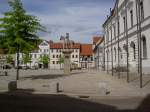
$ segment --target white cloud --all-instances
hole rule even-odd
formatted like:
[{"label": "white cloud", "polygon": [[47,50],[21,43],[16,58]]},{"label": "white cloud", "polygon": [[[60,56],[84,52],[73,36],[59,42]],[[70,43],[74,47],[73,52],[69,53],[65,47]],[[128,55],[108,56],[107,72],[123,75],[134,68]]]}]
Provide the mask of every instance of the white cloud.
[{"label": "white cloud", "polygon": [[66,32],[70,33],[71,38],[76,41],[90,42],[93,35],[97,35],[101,34],[102,29],[102,25],[105,20],[106,15],[109,13],[109,10],[111,2],[98,0],[36,0],[36,2],[33,0],[34,1],[26,0],[22,0],[24,4],[25,7],[29,13],[38,17],[43,25],[46,26],[48,31],[51,31],[51,33],[40,33],[40,36],[45,39],[50,40],[50,39],[54,40],[58,40],[61,35],[65,35]]},{"label": "white cloud", "polygon": [[[89,8],[85,6],[81,7],[82,6],[78,7],[69,7],[62,9],[61,13],[47,15],[43,14],[32,13],[33,15],[37,15],[40,19],[42,24],[46,26],[51,32],[50,36],[46,35],[44,38],[49,37],[53,38],[55,41],[57,36],[57,41],[60,36],[61,35],[63,35],[67,32],[71,33],[70,34],[70,36],[74,37],[74,40],[79,41],[79,40],[83,40],[85,42],[90,42],[89,38],[91,38],[94,34],[92,34],[99,31],[100,32],[95,34],[99,34],[100,34],[102,21],[104,13],[104,12],[101,7],[99,7]],[[46,38],[48,39],[50,38]]]}]

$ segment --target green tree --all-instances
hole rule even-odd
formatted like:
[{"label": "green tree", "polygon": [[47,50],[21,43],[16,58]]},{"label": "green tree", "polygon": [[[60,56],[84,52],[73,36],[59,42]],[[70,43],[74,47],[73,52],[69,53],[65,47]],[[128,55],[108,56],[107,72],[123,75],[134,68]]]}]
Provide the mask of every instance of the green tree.
[{"label": "green tree", "polygon": [[7,63],[12,64],[13,62],[13,58],[9,53],[6,58]]},{"label": "green tree", "polygon": [[60,68],[61,70],[61,66],[64,62],[64,56],[60,56],[59,59]]},{"label": "green tree", "polygon": [[31,60],[30,55],[29,57],[29,53],[25,53],[27,54],[23,54],[23,63],[26,64],[26,68],[27,66],[27,62],[28,64]]},{"label": "green tree", "polygon": [[49,55],[44,55],[40,57],[40,61],[43,65],[44,68],[48,68],[48,64],[50,60],[48,56]]},{"label": "green tree", "polygon": [[26,13],[20,0],[12,0],[8,2],[11,9],[10,11],[4,13],[4,17],[2,18],[0,18],[0,43],[4,45],[0,45],[5,49],[6,49],[8,53],[17,53],[17,71],[16,80],[20,79],[19,78],[19,58],[19,52],[25,53],[30,51],[36,47],[36,44],[38,40],[39,40],[37,35],[36,34],[38,30],[44,31],[45,28],[40,24],[38,19],[34,16],[27,14]]}]

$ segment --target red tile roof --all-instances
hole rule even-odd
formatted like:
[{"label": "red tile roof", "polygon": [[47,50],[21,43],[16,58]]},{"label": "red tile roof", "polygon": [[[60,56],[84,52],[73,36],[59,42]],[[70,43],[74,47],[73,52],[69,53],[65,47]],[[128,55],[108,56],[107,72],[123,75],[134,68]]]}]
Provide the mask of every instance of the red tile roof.
[{"label": "red tile roof", "polygon": [[[63,43],[51,43],[50,46],[51,49],[62,49],[63,47]],[[73,49],[80,49],[80,44],[78,43],[74,43],[72,46]]]},{"label": "red tile roof", "polygon": [[92,44],[81,44],[81,48],[80,55],[83,56],[91,56],[92,54]]},{"label": "red tile roof", "polygon": [[50,46],[51,49],[62,49],[63,48],[63,44],[61,43],[51,43]]},{"label": "red tile roof", "polygon": [[79,43],[74,43],[72,46],[73,49],[80,49],[80,45],[82,44]]},{"label": "red tile roof", "polygon": [[97,36],[94,36],[93,39],[93,44],[95,44],[99,41],[101,37]]},{"label": "red tile roof", "polygon": [[95,43],[94,43],[93,47],[93,51],[94,53],[97,48],[97,46],[101,44],[104,40],[104,38],[103,37],[99,37],[99,40]]},{"label": "red tile roof", "polygon": [[96,45],[97,45],[101,44],[104,40],[104,38],[103,37],[99,37],[101,38],[97,41]]}]

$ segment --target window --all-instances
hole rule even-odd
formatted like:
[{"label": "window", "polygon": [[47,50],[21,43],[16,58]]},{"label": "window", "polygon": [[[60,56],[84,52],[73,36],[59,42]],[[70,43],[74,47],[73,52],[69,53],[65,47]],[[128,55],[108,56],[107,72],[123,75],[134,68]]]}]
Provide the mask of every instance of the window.
[{"label": "window", "polygon": [[120,33],[120,23],[118,19],[118,36]]},{"label": "window", "polygon": [[122,51],[120,47],[119,48],[120,59],[123,59]]},{"label": "window", "polygon": [[91,57],[91,61],[93,61],[93,57]]},{"label": "window", "polygon": [[55,64],[55,61],[53,61],[53,64]]},{"label": "window", "polygon": [[109,38],[110,36],[109,41],[111,41],[112,37],[112,27],[110,27],[109,30],[110,34],[109,32],[110,35]]},{"label": "window", "polygon": [[113,27],[114,31],[114,37],[116,40],[116,28],[115,23]]},{"label": "window", "polygon": [[143,42],[141,44],[143,57],[144,59],[147,58],[147,45],[145,36],[143,36],[141,40]]},{"label": "window", "polygon": [[109,42],[109,31],[107,31],[107,42]]},{"label": "window", "polygon": [[130,46],[131,46],[133,50],[132,49],[133,53],[133,59],[136,59],[136,50],[135,43],[133,42],[131,42]]},{"label": "window", "polygon": [[133,55],[134,59],[136,59],[136,55],[135,44],[133,46]]},{"label": "window", "polygon": [[42,56],[43,55],[40,55],[40,59]]},{"label": "window", "polygon": [[32,54],[30,54],[30,58],[32,58]]},{"label": "window", "polygon": [[126,29],[126,19],[127,18],[123,17],[123,21],[124,27],[124,33]]},{"label": "window", "polygon": [[107,52],[107,62],[109,62],[110,56],[109,49]]},{"label": "window", "polygon": [[141,20],[145,19],[144,18],[144,11],[143,2],[141,0],[140,5],[140,12]]},{"label": "window", "polygon": [[55,58],[55,55],[53,55],[53,58]]},{"label": "window", "polygon": [[78,49],[76,49],[76,52],[78,52]]},{"label": "window", "polygon": [[72,55],[72,58],[74,58],[74,55]]},{"label": "window", "polygon": [[59,55],[56,55],[57,58],[59,58]]},{"label": "window", "polygon": [[37,58],[37,55],[35,53],[34,58]]},{"label": "window", "polygon": [[53,49],[51,49],[52,54],[53,53]]},{"label": "window", "polygon": [[87,57],[86,56],[85,61],[87,61]]},{"label": "window", "polygon": [[116,62],[116,48],[114,48],[115,60]]},{"label": "window", "polygon": [[76,58],[78,58],[78,55],[76,55]]},{"label": "window", "polygon": [[131,23],[131,27],[133,27],[133,10],[131,10],[130,13]]}]

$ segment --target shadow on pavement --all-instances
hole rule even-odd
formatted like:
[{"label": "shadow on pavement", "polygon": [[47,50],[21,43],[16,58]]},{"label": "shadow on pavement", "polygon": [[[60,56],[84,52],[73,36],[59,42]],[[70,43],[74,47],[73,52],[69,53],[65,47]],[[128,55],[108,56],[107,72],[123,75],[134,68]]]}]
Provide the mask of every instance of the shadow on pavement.
[{"label": "shadow on pavement", "polygon": [[61,95],[37,94],[32,94],[33,91],[31,90],[21,90],[22,89],[12,92],[1,93],[0,96],[0,107],[1,112],[150,112],[150,95],[145,98],[144,100],[138,108],[134,110],[118,110],[114,107],[109,105],[91,102],[90,101],[86,101],[82,99],[73,98],[65,95]]},{"label": "shadow on pavement", "polygon": [[33,80],[40,79],[53,79],[61,77],[62,77],[66,76],[62,74],[56,75],[58,74],[47,74],[43,75],[34,75],[26,77],[23,77],[23,79],[28,79],[28,78]]},{"label": "shadow on pavement", "polygon": [[33,75],[25,77],[21,77],[24,79],[30,79],[34,80],[39,79],[55,79],[61,77],[66,77],[74,75],[80,75],[82,73],[86,73],[84,72],[80,72],[76,71],[70,74],[71,75],[57,74],[49,74],[37,75]]}]

